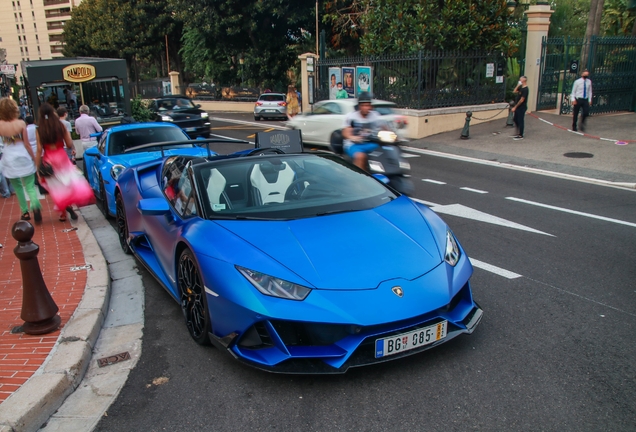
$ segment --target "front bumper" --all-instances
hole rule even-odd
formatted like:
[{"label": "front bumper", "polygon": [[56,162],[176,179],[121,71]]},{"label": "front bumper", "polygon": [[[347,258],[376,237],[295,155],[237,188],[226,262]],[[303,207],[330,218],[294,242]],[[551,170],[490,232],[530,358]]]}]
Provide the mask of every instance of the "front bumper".
[{"label": "front bumper", "polygon": [[[362,366],[394,360],[416,354],[444,343],[464,333],[471,334],[482,319],[483,310],[473,301],[469,283],[467,284],[454,296],[450,303],[434,311],[410,319],[364,327],[348,324],[329,324],[286,321],[269,319],[258,322],[241,335],[234,333],[221,339],[212,335],[211,338],[217,346],[226,348],[234,357],[251,366],[264,370],[277,373],[302,374],[332,374],[345,373],[349,368]],[[393,355],[375,358],[376,339],[394,336],[433,325],[444,320],[447,321],[447,336],[436,342]]]}]

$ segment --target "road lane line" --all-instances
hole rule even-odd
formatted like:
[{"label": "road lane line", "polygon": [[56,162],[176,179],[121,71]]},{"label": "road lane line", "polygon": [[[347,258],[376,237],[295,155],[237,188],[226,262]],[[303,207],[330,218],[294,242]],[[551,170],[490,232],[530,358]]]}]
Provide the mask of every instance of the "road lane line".
[{"label": "road lane line", "polygon": [[487,194],[488,192],[486,191],[475,189],[467,187],[462,187],[459,189],[472,192],[482,194]]},{"label": "road lane line", "polygon": [[422,179],[423,182],[426,182],[441,185],[445,185],[446,183],[444,182],[431,179]]},{"label": "road lane line", "polygon": [[493,273],[508,279],[515,279],[523,276],[510,271],[509,271],[493,265],[477,260],[473,258],[469,258],[472,265],[477,268]]},{"label": "road lane line", "polygon": [[611,218],[573,210],[558,207],[540,203],[517,198],[513,197],[506,197],[507,200],[523,203],[540,207],[554,210],[572,214],[586,217],[605,221],[628,226],[636,227],[636,223],[633,223]]}]

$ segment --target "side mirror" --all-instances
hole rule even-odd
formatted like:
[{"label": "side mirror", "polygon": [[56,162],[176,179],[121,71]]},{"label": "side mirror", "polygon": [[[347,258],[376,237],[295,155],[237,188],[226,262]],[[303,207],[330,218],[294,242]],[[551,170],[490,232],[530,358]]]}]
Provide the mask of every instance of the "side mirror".
[{"label": "side mirror", "polygon": [[202,106],[200,104],[196,104],[196,108],[200,108]]},{"label": "side mirror", "polygon": [[372,174],[372,176],[384,184],[389,184],[390,180],[389,179],[386,175],[382,174]]},{"label": "side mirror", "polygon": [[84,153],[85,156],[90,156],[97,157],[99,160],[101,157],[101,155],[98,150],[96,145],[85,150]]},{"label": "side mirror", "polygon": [[164,198],[150,198],[146,199],[143,199],[138,202],[137,207],[139,211],[142,215],[149,216],[159,216],[168,214],[170,211],[169,205]]}]

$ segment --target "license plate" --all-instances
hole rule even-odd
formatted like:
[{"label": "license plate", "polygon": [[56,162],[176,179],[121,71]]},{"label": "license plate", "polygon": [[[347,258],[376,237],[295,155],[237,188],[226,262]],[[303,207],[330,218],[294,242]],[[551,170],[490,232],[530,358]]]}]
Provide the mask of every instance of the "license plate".
[{"label": "license plate", "polygon": [[196,127],[191,127],[183,129],[187,132],[192,132],[196,131]]},{"label": "license plate", "polygon": [[389,356],[430,344],[442,339],[446,336],[447,330],[447,321],[443,321],[437,324],[391,337],[376,339],[375,348],[375,357],[378,358]]},{"label": "license plate", "polygon": [[274,110],[271,110],[272,109],[268,110],[264,110],[264,112],[270,113],[274,113],[278,111]]}]

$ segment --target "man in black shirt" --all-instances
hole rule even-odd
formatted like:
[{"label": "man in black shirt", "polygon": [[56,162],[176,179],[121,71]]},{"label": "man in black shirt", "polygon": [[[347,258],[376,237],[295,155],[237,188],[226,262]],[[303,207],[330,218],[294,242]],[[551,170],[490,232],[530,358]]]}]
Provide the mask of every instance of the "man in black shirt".
[{"label": "man in black shirt", "polygon": [[518,134],[512,137],[515,140],[522,140],[524,137],[524,121],[525,113],[527,109],[527,102],[529,91],[527,85],[527,78],[524,76],[520,77],[518,86],[515,88],[514,92],[519,94],[515,105],[512,109],[514,116],[513,118],[517,128]]}]

